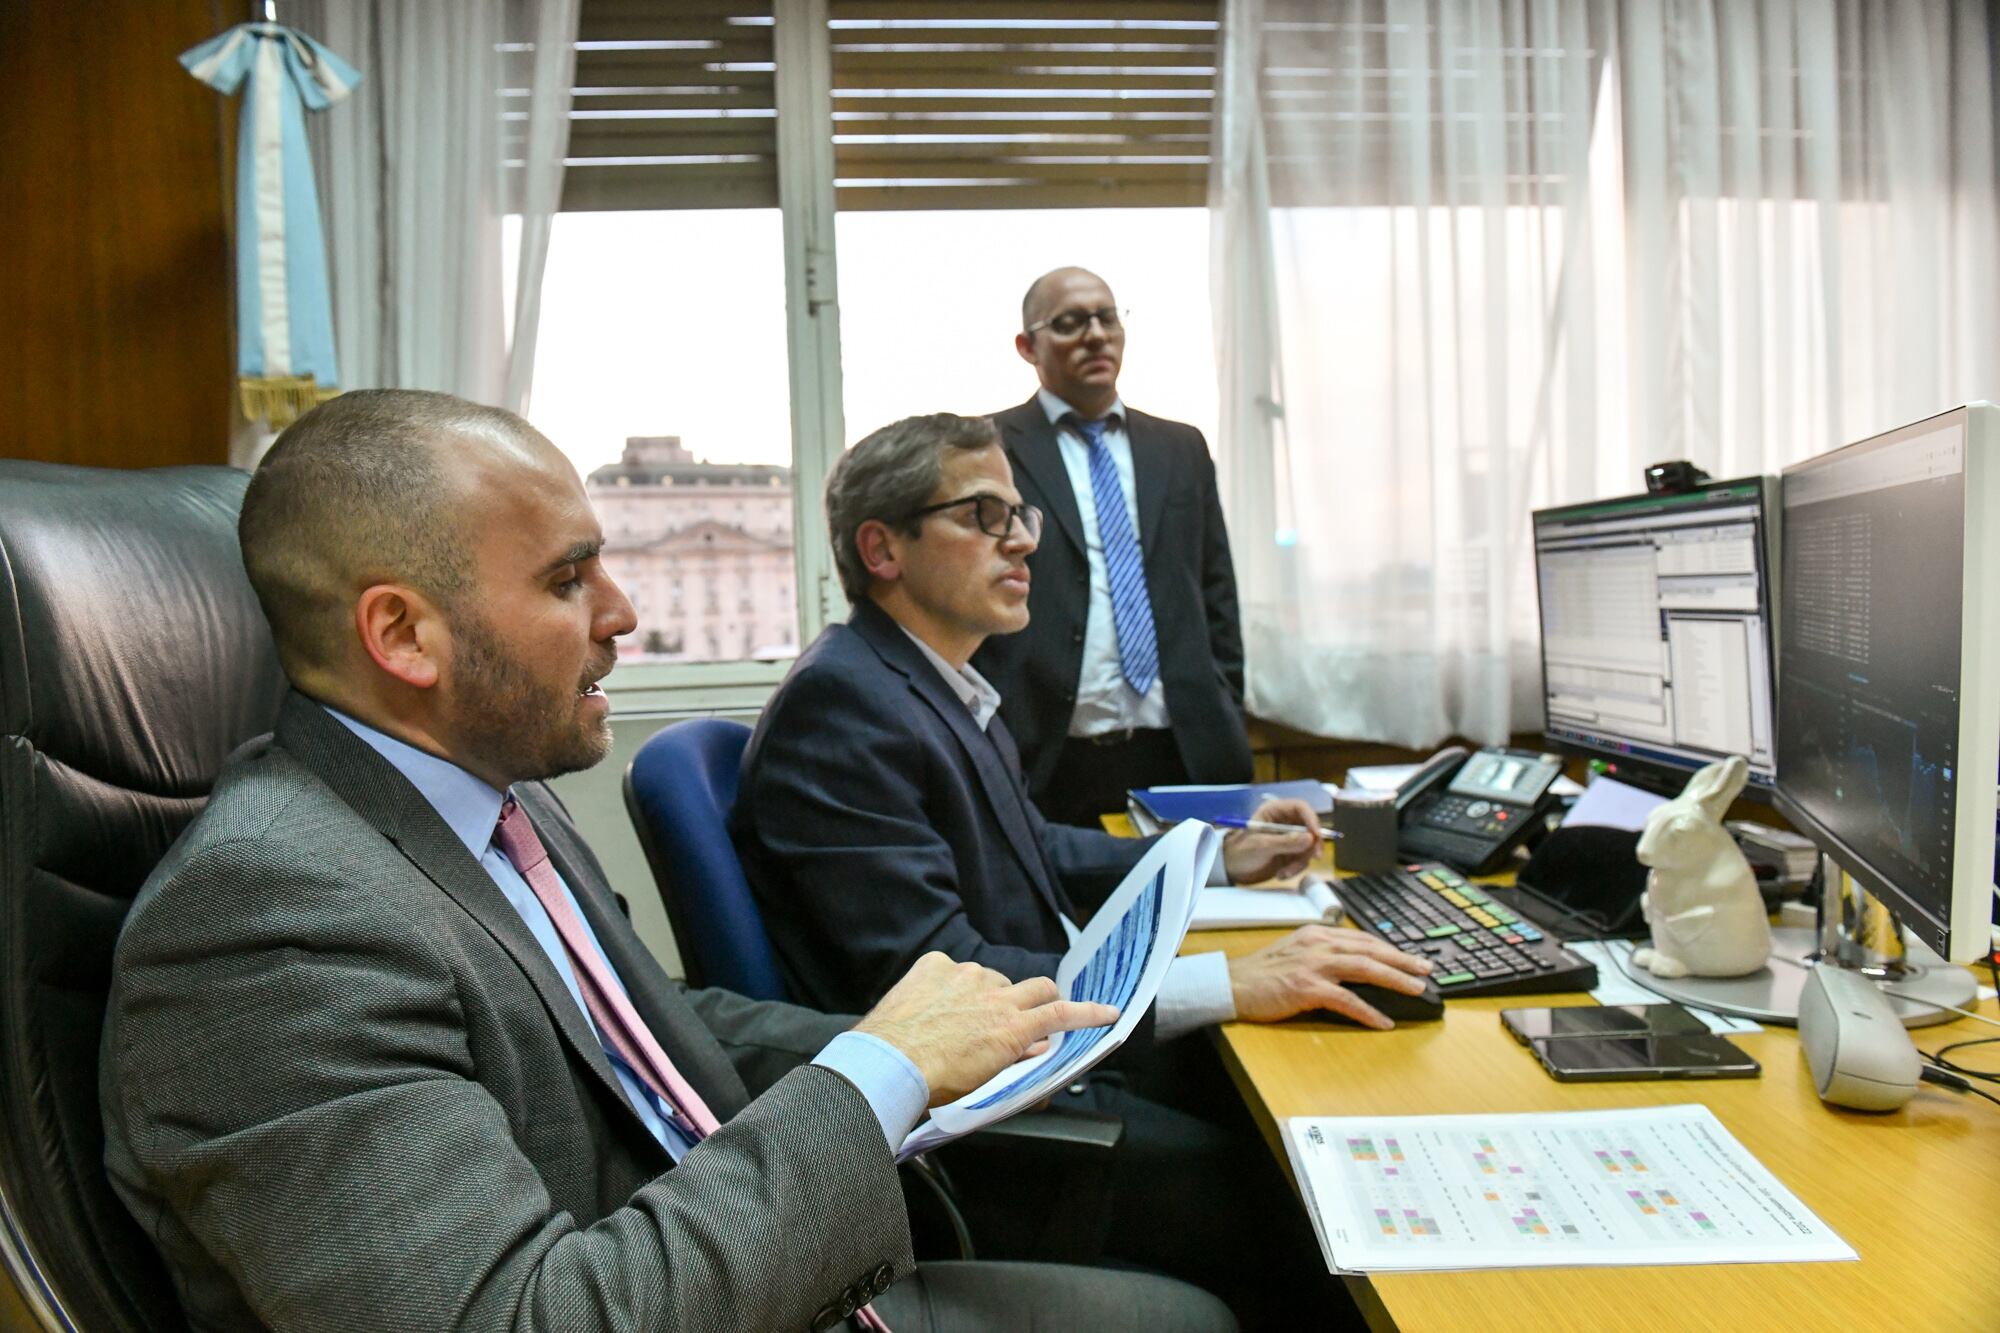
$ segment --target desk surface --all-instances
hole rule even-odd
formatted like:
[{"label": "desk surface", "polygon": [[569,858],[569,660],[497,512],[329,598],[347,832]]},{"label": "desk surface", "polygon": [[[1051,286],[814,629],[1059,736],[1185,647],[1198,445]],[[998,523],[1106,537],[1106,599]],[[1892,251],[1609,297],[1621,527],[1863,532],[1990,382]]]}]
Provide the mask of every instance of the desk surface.
[{"label": "desk surface", "polygon": [[[1758,1079],[1725,1082],[1557,1083],[1499,1027],[1501,1008],[1591,1002],[1583,995],[1453,1000],[1443,1020],[1380,1033],[1326,1024],[1228,1024],[1217,1031],[1223,1056],[1280,1162],[1286,1162],[1277,1123],[1288,1116],[1541,1111],[1705,1103],[1739,1140],[1859,1253],[1859,1263],[1762,1264],[1401,1274],[1349,1279],[1350,1288],[1378,1330],[1598,1330],[1626,1326],[1656,1329],[1896,1327],[1934,1331],[2000,1327],[2000,1106],[1924,1084],[1906,1108],[1884,1116],[1836,1110],[1819,1102],[1791,1028],[1733,1037],[1764,1066]],[[1191,933],[1183,951],[1245,953],[1278,936],[1274,930]],[[1963,1019],[1913,1033],[1924,1050],[1972,1037],[2000,1034],[2000,1029]],[[1967,1058],[1981,1067],[2000,1065],[1987,1048]]]}]

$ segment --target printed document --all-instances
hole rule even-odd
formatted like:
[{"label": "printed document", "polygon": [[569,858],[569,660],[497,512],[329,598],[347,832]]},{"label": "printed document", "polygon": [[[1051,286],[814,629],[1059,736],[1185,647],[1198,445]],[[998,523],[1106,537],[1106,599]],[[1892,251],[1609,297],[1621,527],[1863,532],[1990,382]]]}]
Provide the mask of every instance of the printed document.
[{"label": "printed document", "polygon": [[1601,774],[1589,784],[1562,820],[1562,826],[1600,826],[1636,832],[1642,831],[1653,810],[1666,803],[1666,798],[1630,786]]},{"label": "printed document", "polygon": [[1344,910],[1331,885],[1325,879],[1309,875],[1297,888],[1276,888],[1204,887],[1197,893],[1190,930],[1204,930],[1287,926],[1319,922],[1338,923]]},{"label": "printed document", "polygon": [[1330,1270],[1339,1274],[1491,1268],[1855,1260],[1857,1254],[1736,1141],[1706,1106],[1545,1113],[1390,1117],[1294,1117],[1286,1122],[1287,1149]]},{"label": "printed document", "polygon": [[1205,884],[1221,848],[1221,834],[1206,824],[1189,820],[1172,828],[1153,846],[1080,932],[1058,967],[1055,980],[1065,998],[1109,1003],[1120,1008],[1120,1018],[1113,1026],[1060,1033],[1045,1052],[1016,1063],[959,1100],[939,1107],[905,1139],[897,1155],[900,1160],[1004,1119],[1047,1098],[1113,1052],[1140,1021],[1153,999],[1186,934],[1198,886]]}]

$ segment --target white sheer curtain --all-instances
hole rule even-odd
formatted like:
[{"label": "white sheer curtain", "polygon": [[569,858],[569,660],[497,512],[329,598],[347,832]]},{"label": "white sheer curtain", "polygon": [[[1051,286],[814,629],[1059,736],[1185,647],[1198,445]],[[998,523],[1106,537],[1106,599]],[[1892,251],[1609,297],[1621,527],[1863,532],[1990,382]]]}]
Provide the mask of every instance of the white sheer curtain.
[{"label": "white sheer curtain", "polygon": [[[324,184],[340,366],[347,386],[435,388],[521,411],[527,410],[549,234],[561,195],[580,0],[303,0],[287,8],[287,16],[362,68],[365,77],[343,116],[330,118],[315,146]],[[522,216],[511,327],[508,320],[502,222],[509,213]]]},{"label": "white sheer curtain", "polygon": [[1645,463],[1685,456],[1720,476],[1762,471],[1968,398],[2000,394],[2000,209],[1996,209],[1992,53],[1984,4],[1813,0],[1746,5],[1694,0],[1619,5],[1597,0],[1227,0],[1212,210],[1222,418],[1218,449],[1242,586],[1253,712],[1319,733],[1427,745],[1454,733],[1489,742],[1541,725],[1528,513],[1535,506],[1637,490]]}]

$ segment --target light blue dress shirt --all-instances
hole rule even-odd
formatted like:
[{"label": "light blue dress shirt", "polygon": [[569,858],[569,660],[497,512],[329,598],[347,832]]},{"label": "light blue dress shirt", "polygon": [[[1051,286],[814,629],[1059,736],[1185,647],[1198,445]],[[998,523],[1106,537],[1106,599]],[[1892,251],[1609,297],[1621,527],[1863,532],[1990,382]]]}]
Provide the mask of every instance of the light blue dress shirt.
[{"label": "light blue dress shirt", "polygon": [[[329,707],[325,709],[411,781],[505,895],[547,955],[594,1032],[567,950],[550,916],[529,885],[493,841],[505,796],[467,771]],[[919,1071],[902,1053],[874,1036],[850,1031],[836,1036],[813,1061],[851,1081],[869,1102],[893,1154],[927,1109],[928,1086]],[[610,1064],[636,1113],[677,1163],[693,1145],[647,1088],[617,1058]],[[589,922],[578,909],[572,891],[551,862],[551,868],[607,973],[622,987]]]},{"label": "light blue dress shirt", "polygon": [[[1090,447],[1074,426],[1062,420],[1075,409],[1045,388],[1038,391],[1038,401],[1056,431],[1062,459],[1071,482],[1083,531],[1090,586],[1077,694],[1068,731],[1069,736],[1089,736],[1128,728],[1167,729],[1170,725],[1162,679],[1156,678],[1145,695],[1138,694],[1124,678],[1114,619],[1107,564],[1099,530],[1089,462]],[[1117,472],[1133,535],[1141,539],[1133,458],[1122,400],[1113,400],[1102,439]]]}]

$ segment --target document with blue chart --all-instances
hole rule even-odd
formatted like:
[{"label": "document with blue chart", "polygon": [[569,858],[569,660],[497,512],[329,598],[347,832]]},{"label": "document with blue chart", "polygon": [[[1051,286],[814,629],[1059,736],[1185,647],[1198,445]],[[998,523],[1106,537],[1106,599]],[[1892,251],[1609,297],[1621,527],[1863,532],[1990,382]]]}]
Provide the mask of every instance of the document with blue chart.
[{"label": "document with blue chart", "polygon": [[1016,1063],[959,1100],[939,1107],[903,1141],[899,1160],[1004,1119],[1047,1098],[1117,1049],[1149,1009],[1186,933],[1199,887],[1206,883],[1222,844],[1221,835],[1208,825],[1191,821],[1174,827],[1153,846],[1076,937],[1053,978],[1065,999],[1106,1003],[1119,1007],[1120,1017],[1113,1026],[1060,1033],[1046,1051]]},{"label": "document with blue chart", "polygon": [[1292,1117],[1284,1133],[1299,1186],[1331,1272],[1366,1273],[1492,1268],[1855,1260],[1856,1253],[1739,1143],[1708,1107],[1681,1106],[1567,1112],[1387,1117]]}]

